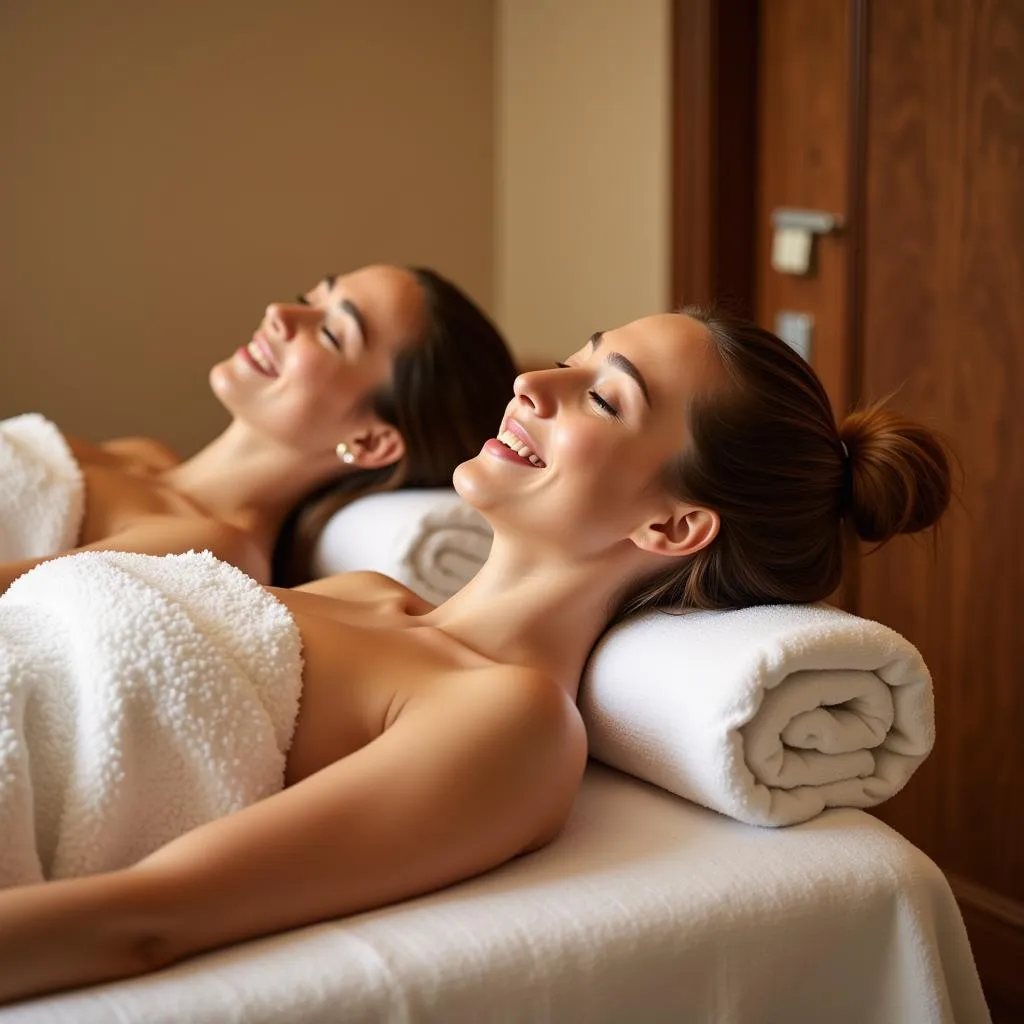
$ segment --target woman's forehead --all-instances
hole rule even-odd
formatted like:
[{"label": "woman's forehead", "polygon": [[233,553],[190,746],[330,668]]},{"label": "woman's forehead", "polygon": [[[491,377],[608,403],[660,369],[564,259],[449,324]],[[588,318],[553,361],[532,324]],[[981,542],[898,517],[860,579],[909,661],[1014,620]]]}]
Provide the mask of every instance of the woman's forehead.
[{"label": "woman's forehead", "polygon": [[613,329],[596,331],[579,350],[579,354],[585,357],[602,350],[608,350],[610,346],[626,346],[638,352],[647,350],[653,357],[695,356],[709,348],[711,339],[708,331],[704,324],[682,313],[667,313],[654,315],[638,319]]},{"label": "woman's forehead", "polygon": [[422,290],[413,274],[402,268],[386,265],[372,265],[341,275],[327,277],[322,285],[329,290],[329,301],[344,299],[358,309],[370,335],[381,340],[393,342],[418,334],[425,314],[425,302]]},{"label": "woman's forehead", "polygon": [[619,351],[640,367],[652,390],[667,396],[678,391],[688,396],[694,390],[707,388],[719,367],[714,355],[714,343],[705,325],[681,312],[645,317],[603,334],[600,345],[601,350]]},{"label": "woman's forehead", "polygon": [[632,321],[606,334],[607,339],[628,343],[660,352],[667,356],[677,355],[690,357],[707,354],[711,341],[707,327],[699,321],[683,313],[665,313],[653,315]]}]

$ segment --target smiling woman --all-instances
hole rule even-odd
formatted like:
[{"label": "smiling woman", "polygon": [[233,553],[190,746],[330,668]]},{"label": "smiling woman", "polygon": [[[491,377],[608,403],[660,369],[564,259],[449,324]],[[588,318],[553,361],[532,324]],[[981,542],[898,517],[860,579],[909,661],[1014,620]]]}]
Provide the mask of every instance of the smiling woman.
[{"label": "smiling woman", "polygon": [[[827,594],[849,525],[874,540],[923,528],[942,514],[950,487],[943,448],[926,430],[876,409],[836,424],[818,378],[782,341],[752,325],[704,315],[650,317],[594,338],[560,367],[519,375],[499,433],[454,472],[455,489],[493,525],[494,541],[484,567],[462,590],[436,608],[385,578],[350,573],[293,590],[265,590],[229,568],[196,555],[157,559],[100,551],[56,561],[21,579],[0,600],[0,628],[31,622],[0,696],[0,711],[13,719],[29,704],[66,725],[51,732],[71,744],[75,686],[38,698],[54,648],[28,642],[73,621],[84,643],[97,616],[104,651],[132,650],[130,685],[118,691],[119,673],[102,672],[111,710],[159,741],[118,747],[115,770],[98,772],[76,837],[68,802],[31,794],[32,785],[72,795],[90,781],[91,751],[61,750],[59,768],[86,779],[28,769],[0,824],[0,865],[15,865],[0,896],[0,1001],[145,972],[217,946],[395,902],[477,874],[554,840],[569,814],[587,759],[587,738],[574,700],[583,666],[608,622],[630,601],[671,606],[809,600]],[[338,283],[320,285],[305,304],[268,314],[252,354],[219,369],[242,431],[259,424],[273,443],[257,449],[269,460],[280,446],[327,444],[307,437],[283,381],[314,393],[335,344],[322,331],[363,333],[340,342],[361,359],[372,353],[379,322],[369,294]],[[68,594],[92,595],[102,574],[114,575],[131,606],[127,619],[68,603]],[[358,413],[339,419],[354,444],[384,427]],[[46,752],[23,751],[10,745],[8,778]],[[140,666],[128,636],[142,631],[152,665]],[[195,772],[170,796],[163,790],[187,761]],[[352,301],[365,319],[365,334],[338,302]],[[0,721],[11,736],[29,735],[22,721]],[[103,782],[108,827],[95,827]],[[264,773],[244,790],[237,778],[258,768]],[[303,330],[308,350],[289,349]],[[171,748],[174,772],[160,759]]]},{"label": "smiling woman", "polygon": [[[308,579],[307,560],[316,532],[338,507],[364,494],[405,486],[448,485],[455,465],[476,453],[495,426],[516,374],[511,356],[495,326],[455,285],[429,269],[371,266],[340,276],[331,275],[292,302],[270,304],[250,341],[210,370],[211,389],[233,417],[228,429],[184,462],[153,438],[125,438],[97,445],[61,435],[48,422],[33,416],[0,422],[0,460],[8,493],[0,507],[0,593],[34,565],[70,550],[110,549],[162,555],[205,548],[263,582]],[[46,538],[24,528],[29,501],[63,522]],[[61,467],[52,488],[41,484],[47,477],[38,465],[40,438]],[[19,477],[30,495],[13,493]]]}]

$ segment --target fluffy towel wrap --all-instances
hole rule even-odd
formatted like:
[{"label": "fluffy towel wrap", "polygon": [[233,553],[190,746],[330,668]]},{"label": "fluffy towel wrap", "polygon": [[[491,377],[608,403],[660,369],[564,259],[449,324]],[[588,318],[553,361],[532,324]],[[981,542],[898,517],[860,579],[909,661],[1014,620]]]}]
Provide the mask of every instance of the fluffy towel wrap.
[{"label": "fluffy towel wrap", "polygon": [[48,561],[19,578],[0,599],[0,886],[88,874],[129,865],[182,833],[279,791],[298,709],[302,668],[299,634],[288,611],[255,581],[207,553],[159,557],[119,552],[86,552]]},{"label": "fluffy towel wrap", "polygon": [[908,641],[887,627],[824,605],[790,606],[775,605],[728,611],[692,612],[677,616],[656,612],[621,624],[601,641],[589,661],[579,696],[593,757],[693,801],[750,824],[777,826],[809,820],[827,807],[874,807],[898,791],[929,752],[935,739],[931,679],[920,654]]},{"label": "fluffy towel wrap", "polygon": [[31,413],[0,421],[0,562],[44,557],[68,550],[76,545],[84,512],[84,485],[80,469],[59,430],[41,415]]},{"label": "fluffy towel wrap", "polygon": [[489,555],[492,536],[489,524],[450,488],[403,490],[367,496],[344,507],[325,525],[313,554],[313,571],[318,577],[346,571],[371,570],[393,577],[430,602],[438,603],[450,597],[474,576]]}]

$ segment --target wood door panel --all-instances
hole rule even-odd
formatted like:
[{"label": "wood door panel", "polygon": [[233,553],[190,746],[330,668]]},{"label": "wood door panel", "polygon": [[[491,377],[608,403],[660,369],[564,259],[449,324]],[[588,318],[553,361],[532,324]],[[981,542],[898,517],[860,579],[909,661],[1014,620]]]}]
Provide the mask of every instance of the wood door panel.
[{"label": "wood door panel", "polygon": [[878,814],[933,857],[952,879],[996,1019],[1018,1019],[1024,1008],[1019,959],[1024,947],[1024,819],[1020,789],[1024,780],[1024,553],[1020,541],[1024,519],[1024,7],[1018,0],[974,0],[970,3],[907,0],[872,4],[869,42],[862,390],[871,399],[897,389],[896,407],[944,431],[959,461],[959,494],[934,546],[902,538],[863,561],[859,574],[858,611],[894,626],[919,646],[934,676],[938,738],[933,753],[902,794],[878,808]]},{"label": "wood door panel", "polygon": [[816,239],[812,272],[806,276],[785,275],[771,269],[772,209],[785,206],[818,209],[846,218],[849,188],[847,18],[845,2],[813,0],[772,0],[762,5],[760,26],[758,242],[757,320],[772,329],[777,311],[786,310],[811,313],[815,319],[811,361],[824,383],[838,415],[847,409],[851,401],[846,330],[846,251],[841,234]]},{"label": "wood door panel", "polygon": [[1024,519],[1024,162],[1024,5],[1012,0],[952,4],[920,0],[873,5],[869,73],[869,131],[863,360],[865,393],[875,398],[899,387],[895,406],[945,432],[962,464],[962,495],[945,522],[936,548],[900,541],[866,559],[861,567],[860,612],[890,624],[920,646],[935,678],[938,737],[934,754],[906,793],[879,812],[951,872],[978,881],[1017,901],[1024,901],[1024,857],[1020,786],[1024,776],[1024,623],[1024,550],[1019,542]]}]

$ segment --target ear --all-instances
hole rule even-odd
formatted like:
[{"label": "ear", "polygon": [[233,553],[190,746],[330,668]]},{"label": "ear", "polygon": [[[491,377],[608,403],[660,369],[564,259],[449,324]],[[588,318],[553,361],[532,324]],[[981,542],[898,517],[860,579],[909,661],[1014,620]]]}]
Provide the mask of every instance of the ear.
[{"label": "ear", "polygon": [[363,470],[378,469],[394,464],[404,456],[406,449],[404,438],[396,427],[381,420],[376,420],[361,431],[352,441],[352,448],[356,458],[356,467]]},{"label": "ear", "polygon": [[648,521],[631,536],[633,543],[642,550],[655,554],[670,557],[690,556],[709,545],[716,538],[720,524],[720,518],[717,512],[680,503],[666,517]]}]

